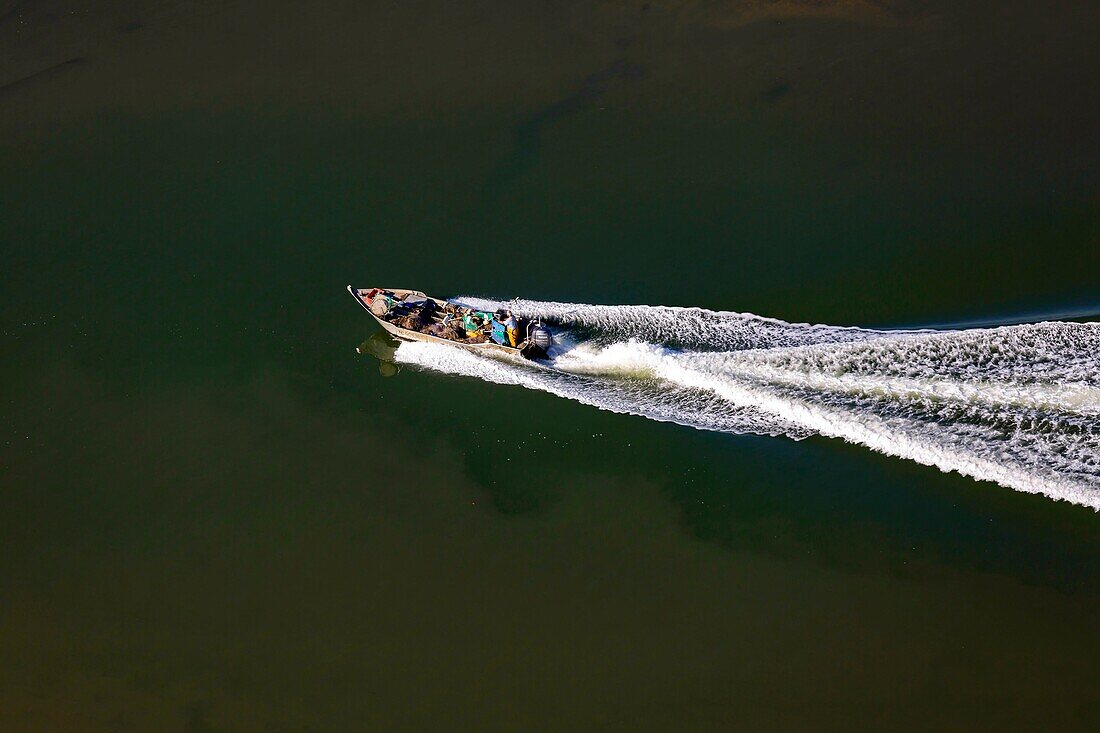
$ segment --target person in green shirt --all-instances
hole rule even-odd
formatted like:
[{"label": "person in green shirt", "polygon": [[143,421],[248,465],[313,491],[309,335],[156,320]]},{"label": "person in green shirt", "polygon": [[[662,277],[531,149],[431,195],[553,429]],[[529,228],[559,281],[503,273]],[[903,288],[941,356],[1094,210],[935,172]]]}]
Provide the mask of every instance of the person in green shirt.
[{"label": "person in green shirt", "polygon": [[491,319],[490,314],[472,310],[462,317],[462,324],[468,338],[472,338],[481,334],[485,323]]}]

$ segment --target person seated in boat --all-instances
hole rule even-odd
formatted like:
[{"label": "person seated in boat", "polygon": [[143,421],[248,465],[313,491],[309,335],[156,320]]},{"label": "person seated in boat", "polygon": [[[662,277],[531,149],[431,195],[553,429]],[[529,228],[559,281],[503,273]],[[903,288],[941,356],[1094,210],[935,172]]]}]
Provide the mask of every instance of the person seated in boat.
[{"label": "person seated in boat", "polygon": [[516,320],[509,311],[502,309],[496,312],[491,326],[492,330],[491,337],[495,343],[509,346],[514,348],[516,346],[517,326]]},{"label": "person seated in boat", "polygon": [[471,337],[480,331],[480,323],[473,311],[469,311],[462,316],[461,321],[462,329],[465,333],[467,337]]},{"label": "person seated in boat", "polygon": [[477,341],[481,341],[485,340],[484,330],[486,322],[489,318],[488,314],[478,312],[472,310],[463,315],[461,322],[462,327],[468,340]]},{"label": "person seated in boat", "polygon": [[505,321],[506,333],[511,347],[516,347],[519,341],[518,335],[519,331],[517,319],[515,318],[510,310],[505,310]]},{"label": "person seated in boat", "polygon": [[503,311],[498,310],[494,315],[490,325],[490,337],[495,344],[506,345],[508,343]]}]

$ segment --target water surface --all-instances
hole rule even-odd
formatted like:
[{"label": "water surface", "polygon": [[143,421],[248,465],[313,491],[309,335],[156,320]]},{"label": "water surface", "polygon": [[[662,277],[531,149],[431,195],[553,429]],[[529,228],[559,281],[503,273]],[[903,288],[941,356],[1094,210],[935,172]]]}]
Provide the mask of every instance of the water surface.
[{"label": "water surface", "polygon": [[[1087,5],[834,3],[576,5],[333,4],[324,8],[230,2],[65,10],[30,2],[0,11],[0,40],[9,51],[0,85],[0,337],[0,716],[9,730],[724,730],[732,728],[1093,729],[1100,710],[1094,671],[1100,648],[1100,537],[1095,510],[802,431],[789,437],[708,431],[608,411],[543,392],[423,369],[394,357],[344,285],[414,286],[431,293],[590,304],[666,304],[865,329],[1006,327],[1055,318],[1094,326],[1099,309],[1097,24]],[[837,374],[838,351],[721,364],[726,371]],[[1000,380],[1029,382],[1037,362],[1027,361]],[[1050,452],[1025,469],[1058,479]],[[879,409],[850,393],[832,409]],[[879,355],[884,370],[921,365]]]}]

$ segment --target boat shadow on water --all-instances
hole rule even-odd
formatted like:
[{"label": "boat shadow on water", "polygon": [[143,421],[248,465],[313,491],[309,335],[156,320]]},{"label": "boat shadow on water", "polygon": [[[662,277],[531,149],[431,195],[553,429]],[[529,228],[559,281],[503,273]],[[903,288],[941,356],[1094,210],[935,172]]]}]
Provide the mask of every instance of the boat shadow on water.
[{"label": "boat shadow on water", "polygon": [[395,358],[396,349],[400,346],[400,341],[391,336],[386,331],[377,331],[356,347],[356,353],[372,357],[378,361],[378,371],[382,377],[392,377],[401,371],[400,365],[396,363]]}]

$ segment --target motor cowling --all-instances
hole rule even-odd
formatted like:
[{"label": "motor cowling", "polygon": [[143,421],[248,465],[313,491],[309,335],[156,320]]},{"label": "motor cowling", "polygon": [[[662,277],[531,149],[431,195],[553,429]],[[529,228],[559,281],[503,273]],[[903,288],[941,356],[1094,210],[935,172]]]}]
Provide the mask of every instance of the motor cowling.
[{"label": "motor cowling", "polygon": [[534,348],[547,353],[553,344],[553,337],[551,331],[540,324],[536,324],[531,327],[528,340],[529,344]]}]

